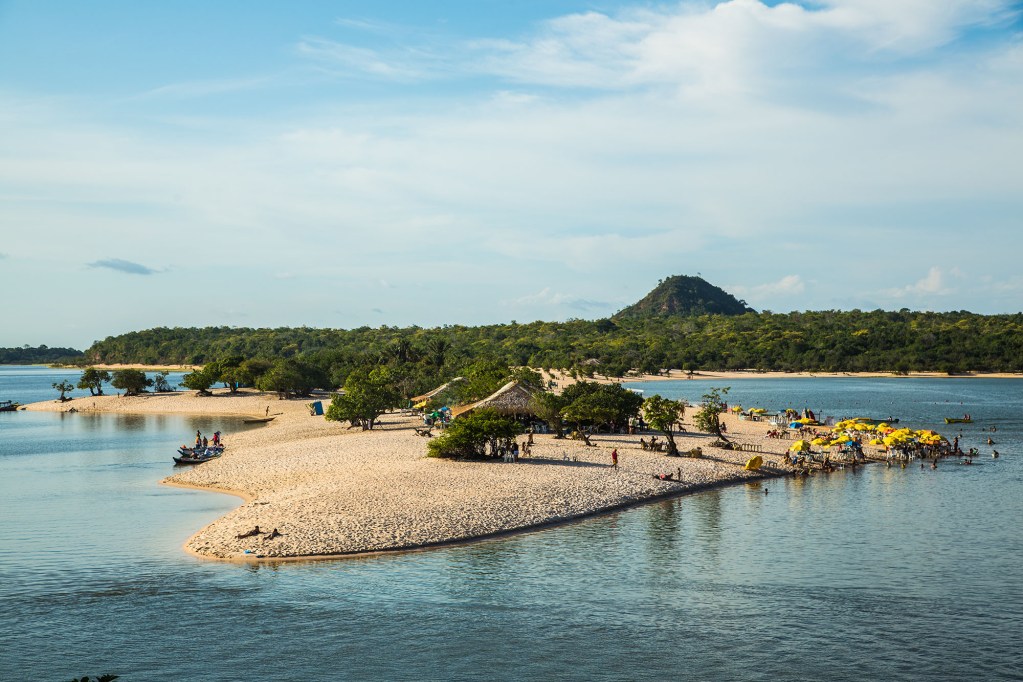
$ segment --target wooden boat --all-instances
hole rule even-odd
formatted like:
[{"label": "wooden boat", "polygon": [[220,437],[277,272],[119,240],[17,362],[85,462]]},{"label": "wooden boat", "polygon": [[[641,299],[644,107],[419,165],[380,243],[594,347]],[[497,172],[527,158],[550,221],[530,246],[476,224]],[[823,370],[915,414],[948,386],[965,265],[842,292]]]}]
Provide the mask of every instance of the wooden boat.
[{"label": "wooden boat", "polygon": [[219,456],[226,447],[222,445],[217,446],[209,446],[205,448],[201,447],[197,449],[184,446],[178,447],[178,453],[183,456],[190,457],[199,457],[211,455],[215,455]]},{"label": "wooden boat", "polygon": [[960,423],[971,423],[973,422],[972,418],[944,418],[944,422],[947,424]]},{"label": "wooden boat", "polygon": [[12,411],[16,411],[20,406],[20,404],[12,401],[0,401],[0,412]]},{"label": "wooden boat", "polygon": [[244,419],[243,423],[247,424],[264,423],[269,422],[275,419],[274,415],[269,417],[260,418]]},{"label": "wooden boat", "polygon": [[220,453],[196,457],[194,456],[189,456],[173,457],[175,463],[184,465],[199,464],[209,461],[216,458],[220,457]]}]

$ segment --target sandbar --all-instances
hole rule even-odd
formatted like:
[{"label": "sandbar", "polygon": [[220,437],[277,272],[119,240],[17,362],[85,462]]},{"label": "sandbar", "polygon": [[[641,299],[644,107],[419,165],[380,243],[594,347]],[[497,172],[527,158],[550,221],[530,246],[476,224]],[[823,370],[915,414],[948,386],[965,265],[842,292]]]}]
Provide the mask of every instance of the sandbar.
[{"label": "sandbar", "polygon": [[[195,435],[182,433],[180,442],[167,443],[168,484],[235,494],[243,499],[242,505],[198,531],[184,544],[187,552],[213,560],[269,560],[353,556],[371,553],[420,549],[535,529],[714,486],[753,481],[786,473],[777,463],[792,441],[766,438],[769,425],[725,416],[731,440],[759,447],[767,464],[758,472],[742,468],[751,453],[710,447],[715,437],[695,431],[686,416],[687,433],[676,437],[680,450],[703,447],[704,458],[679,458],[641,449],[638,435],[600,434],[592,439],[595,446],[536,433],[531,455],[516,462],[440,460],[426,457],[428,438],[415,434],[422,417],[397,412],[384,415],[378,428],[366,432],[310,414],[306,400],[277,400],[275,395],[244,390],[234,396],[219,388],[210,398],[191,393],[151,394],[134,397],[104,396],[29,405],[29,410],[130,413],[163,413],[262,417],[268,412],[277,418],[258,429],[225,434],[227,449],[222,457],[193,467],[174,467],[171,458],[177,446]],[[281,537],[236,537],[258,525],[263,532],[277,528]],[[681,481],[657,481],[653,475],[680,470]],[[612,448],[619,451],[618,469],[610,467]]]}]

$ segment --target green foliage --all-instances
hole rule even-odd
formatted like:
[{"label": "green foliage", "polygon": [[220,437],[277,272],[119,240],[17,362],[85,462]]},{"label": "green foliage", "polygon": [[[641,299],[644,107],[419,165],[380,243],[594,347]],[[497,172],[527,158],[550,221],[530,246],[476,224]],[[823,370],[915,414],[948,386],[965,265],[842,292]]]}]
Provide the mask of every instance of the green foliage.
[{"label": "green foliage", "polygon": [[197,391],[199,396],[206,396],[211,395],[209,390],[216,380],[217,370],[215,366],[208,366],[201,369],[195,370],[187,374],[182,378],[181,385],[187,389]]},{"label": "green foliage", "polygon": [[153,380],[149,379],[144,371],[133,369],[123,369],[114,371],[110,382],[113,387],[123,390],[126,396],[138,395],[143,392],[149,387],[153,385]]},{"label": "green foliage", "polygon": [[174,389],[167,380],[169,373],[165,371],[155,373],[153,380],[154,392],[161,393],[173,392]]},{"label": "green foliage", "polygon": [[488,455],[496,456],[498,446],[502,442],[515,437],[522,432],[522,426],[514,419],[502,416],[494,409],[484,408],[454,419],[442,435],[428,442],[428,455],[432,457],[446,457],[482,458]]},{"label": "green foliage", "polygon": [[727,408],[723,398],[729,391],[728,387],[710,389],[707,393],[702,396],[700,406],[693,416],[693,424],[700,430],[715,434],[720,438],[724,438],[721,429],[719,417]]},{"label": "green foliage", "polygon": [[753,311],[744,302],[737,299],[718,287],[714,286],[699,277],[684,276],[678,275],[659,281],[658,286],[637,303],[622,310],[613,317],[616,321],[624,318],[668,315],[675,316],[685,316],[709,314],[738,315]]},{"label": "green foliage", "polygon": [[507,378],[508,381],[516,381],[521,385],[535,390],[542,389],[545,383],[542,375],[538,372],[528,367],[520,367],[510,371]]},{"label": "green foliage", "polygon": [[471,403],[482,399],[492,394],[509,381],[510,371],[507,364],[497,360],[485,359],[473,363],[467,367],[464,376],[466,380],[458,385],[455,389],[460,403]]},{"label": "green foliage", "polygon": [[[495,372],[490,374],[479,366],[468,397],[483,398],[508,379],[507,367],[555,368],[590,377],[595,372],[618,377],[633,369],[652,371],[671,367],[691,370],[866,371],[1023,371],[1023,313],[985,316],[966,312],[852,311],[706,314],[628,315],[624,312],[612,320],[548,322],[471,327],[449,326],[434,329],[381,327],[346,330],[301,328],[253,329],[218,327],[195,329],[156,328],[108,338],[93,345],[86,353],[92,363],[131,363],[200,364],[234,356],[247,358],[240,367],[245,373],[239,384],[253,385],[274,361],[290,356],[316,367],[335,386],[342,385],[349,372],[366,365],[401,366],[415,396],[456,375],[469,376],[469,369],[485,358]],[[696,307],[710,308],[706,294],[695,297]]]},{"label": "green foliage", "polygon": [[95,396],[99,396],[103,395],[103,384],[111,380],[111,376],[109,372],[105,370],[101,370],[91,367],[84,370],[76,387],[83,390],[89,390],[91,395]]},{"label": "green foliage", "polygon": [[629,420],[637,416],[644,400],[640,395],[617,384],[600,384],[593,382],[579,382],[566,388],[561,397],[569,403],[561,412],[567,420],[575,423],[579,426],[588,425],[599,427],[606,425],[613,430],[628,423]]},{"label": "green foliage", "polygon": [[394,383],[394,377],[388,367],[379,367],[372,370],[363,368],[350,373],[345,383],[343,394],[335,395],[325,414],[327,421],[349,421],[353,426],[360,425],[365,429],[372,429],[377,418],[389,409],[397,406],[401,396]]},{"label": "green foliage", "polygon": [[213,382],[222,382],[225,388],[229,389],[231,393],[236,393],[239,387],[248,376],[242,369],[242,365],[246,358],[238,355],[228,357],[219,359],[204,366],[204,370],[213,380]]},{"label": "green foliage", "polygon": [[54,389],[60,392],[60,396],[59,398],[60,402],[65,402],[72,399],[65,396],[67,393],[74,390],[75,386],[66,380],[59,382],[55,382],[51,384]]},{"label": "green foliage", "polygon": [[275,361],[266,372],[256,378],[255,385],[259,390],[277,392],[282,399],[308,395],[314,388],[326,386],[328,382],[324,372],[318,368],[312,366],[307,363],[291,358]]},{"label": "green foliage", "polygon": [[536,416],[554,429],[556,434],[556,438],[563,438],[563,418],[562,411],[570,404],[562,395],[546,392],[538,392],[533,395],[532,406]]},{"label": "green foliage", "polygon": [[81,361],[84,357],[83,352],[72,348],[51,348],[45,345],[35,347],[25,346],[18,348],[0,348],[0,364],[74,364]]},{"label": "green foliage", "polygon": [[646,419],[649,424],[664,434],[668,444],[667,454],[673,456],[678,454],[673,432],[677,424],[681,422],[685,412],[686,403],[681,400],[671,400],[655,395],[644,400],[642,408]]}]

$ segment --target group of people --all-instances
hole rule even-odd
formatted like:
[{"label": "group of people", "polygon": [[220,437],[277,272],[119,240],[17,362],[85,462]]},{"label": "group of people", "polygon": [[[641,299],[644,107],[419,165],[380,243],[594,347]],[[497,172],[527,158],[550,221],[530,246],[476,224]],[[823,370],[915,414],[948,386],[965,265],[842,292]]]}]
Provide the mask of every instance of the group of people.
[{"label": "group of people", "polygon": [[221,444],[221,435],[219,431],[214,432],[212,441],[206,437],[202,435],[201,431],[197,429],[195,443],[195,449],[214,447],[219,447]]}]

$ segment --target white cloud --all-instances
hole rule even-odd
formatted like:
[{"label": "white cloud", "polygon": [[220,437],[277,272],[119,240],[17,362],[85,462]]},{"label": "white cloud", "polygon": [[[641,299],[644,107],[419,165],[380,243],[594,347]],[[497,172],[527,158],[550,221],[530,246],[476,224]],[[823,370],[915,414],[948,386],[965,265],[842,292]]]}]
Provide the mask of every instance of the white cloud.
[{"label": "white cloud", "polygon": [[538,292],[520,297],[507,302],[506,305],[526,307],[561,307],[588,312],[605,310],[610,310],[613,304],[609,302],[592,300],[566,293],[553,291],[550,287],[546,287]]},{"label": "white cloud", "polygon": [[932,266],[924,277],[903,287],[889,289],[885,293],[894,298],[903,298],[909,296],[945,296],[954,292],[949,278],[962,278],[962,272],[956,268],[946,272],[937,266]]},{"label": "white cloud", "polygon": [[769,305],[776,305],[775,301],[785,300],[789,297],[802,295],[806,290],[806,285],[801,276],[797,275],[786,275],[777,281],[750,286],[737,285],[726,288],[736,295],[745,299],[752,304],[764,303]]}]

